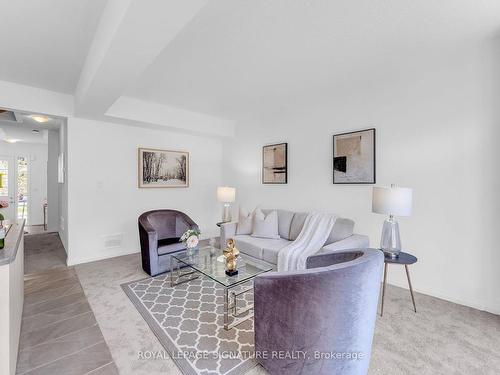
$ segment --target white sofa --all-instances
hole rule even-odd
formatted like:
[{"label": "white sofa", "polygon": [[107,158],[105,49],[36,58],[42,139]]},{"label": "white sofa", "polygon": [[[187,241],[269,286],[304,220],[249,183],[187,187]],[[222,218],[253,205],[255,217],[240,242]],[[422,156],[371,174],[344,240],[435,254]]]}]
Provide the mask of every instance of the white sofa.
[{"label": "white sofa", "polygon": [[[295,212],[277,209],[280,239],[271,239],[254,237],[245,234],[241,235],[237,235],[237,222],[221,223],[221,247],[224,247],[228,239],[232,238],[235,240],[237,248],[248,257],[274,265],[276,265],[279,251],[297,238],[304,224],[307,214],[303,212]],[[353,233],[354,225],[354,221],[344,218],[337,218],[337,219],[328,239],[319,253],[331,252],[356,248],[369,248],[369,240],[368,236]],[[262,212],[267,215],[273,209],[266,209]]]}]

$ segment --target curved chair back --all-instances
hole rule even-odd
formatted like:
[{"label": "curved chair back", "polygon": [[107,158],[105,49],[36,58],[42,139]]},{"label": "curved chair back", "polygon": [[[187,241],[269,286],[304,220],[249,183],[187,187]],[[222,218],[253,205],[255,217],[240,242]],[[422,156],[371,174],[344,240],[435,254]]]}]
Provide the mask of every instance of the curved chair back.
[{"label": "curved chair back", "polygon": [[[255,351],[269,354],[260,356],[259,362],[272,374],[331,374],[354,375],[366,374],[368,370],[378,302],[383,261],[383,253],[378,249],[357,249],[352,251],[322,254],[309,257],[306,270],[300,271],[267,273],[256,278],[254,283],[255,297]],[[292,353],[307,352],[303,357],[281,359],[273,358],[271,353],[278,351]]]},{"label": "curved chair back", "polygon": [[139,223],[142,224],[148,223],[156,232],[159,240],[171,238],[180,238],[184,232],[189,229],[192,229],[193,225],[197,225],[187,215],[180,211],[168,209],[162,209],[160,210],[154,210],[143,213],[139,218]]}]

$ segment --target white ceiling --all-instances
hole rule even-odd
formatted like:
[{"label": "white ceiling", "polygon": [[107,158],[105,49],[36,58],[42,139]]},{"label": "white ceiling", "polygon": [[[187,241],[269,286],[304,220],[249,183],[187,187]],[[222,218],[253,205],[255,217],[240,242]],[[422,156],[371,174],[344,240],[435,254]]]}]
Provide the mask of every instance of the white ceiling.
[{"label": "white ceiling", "polygon": [[0,0],[1,17],[0,28],[0,79],[66,93],[73,93],[74,91],[100,16],[106,0]]},{"label": "white ceiling", "polygon": [[47,143],[47,130],[57,130],[61,127],[63,119],[56,117],[48,117],[48,122],[40,123],[34,120],[31,116],[36,114],[18,111],[14,111],[17,121],[10,121],[0,120],[0,141],[8,142],[10,140],[16,140],[16,142],[29,143]]},{"label": "white ceiling", "polygon": [[152,2],[141,0],[0,0],[3,19],[0,23],[0,79],[75,95],[75,113],[79,116],[130,124],[153,124],[191,132],[204,132],[218,135],[234,133],[234,120],[288,110],[327,95],[321,94],[361,84],[361,88],[371,80],[382,80],[396,74],[409,75],[413,68],[429,63],[444,51],[455,51],[500,34],[500,0],[494,0],[204,0],[173,0]]},{"label": "white ceiling", "polygon": [[438,1],[392,0],[312,0],[254,0],[250,1],[214,0],[209,2],[163,51],[126,95],[140,99],[176,106],[217,116],[232,118],[273,111],[280,107],[291,107],[303,102],[310,93],[330,87],[347,86],[353,81],[369,79],[374,75],[391,74],[392,70],[410,64],[424,54],[430,54],[443,48],[452,49],[469,42],[477,42],[500,30],[500,0],[442,0]]}]

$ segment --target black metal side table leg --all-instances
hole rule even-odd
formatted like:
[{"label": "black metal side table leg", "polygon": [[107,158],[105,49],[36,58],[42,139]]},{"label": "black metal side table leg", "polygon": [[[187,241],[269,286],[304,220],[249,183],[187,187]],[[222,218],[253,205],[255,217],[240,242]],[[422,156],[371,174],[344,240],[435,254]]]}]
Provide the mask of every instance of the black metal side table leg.
[{"label": "black metal side table leg", "polygon": [[383,316],[384,302],[386,285],[387,275],[388,263],[385,263],[384,266],[384,272],[382,288],[382,292],[381,309],[380,316]]},{"label": "black metal side table leg", "polygon": [[416,307],[414,296],[414,295],[410,278],[409,270],[408,265],[405,265],[405,268],[408,282],[411,296],[415,314],[417,312]]}]

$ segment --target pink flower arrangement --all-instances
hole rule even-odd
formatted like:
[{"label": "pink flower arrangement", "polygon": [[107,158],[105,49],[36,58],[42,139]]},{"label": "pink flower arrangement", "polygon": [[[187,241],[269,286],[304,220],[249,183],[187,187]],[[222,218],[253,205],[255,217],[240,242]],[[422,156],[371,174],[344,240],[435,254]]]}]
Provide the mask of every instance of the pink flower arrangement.
[{"label": "pink flower arrangement", "polygon": [[0,208],[7,208],[9,205],[10,204],[6,201],[0,201]]}]

